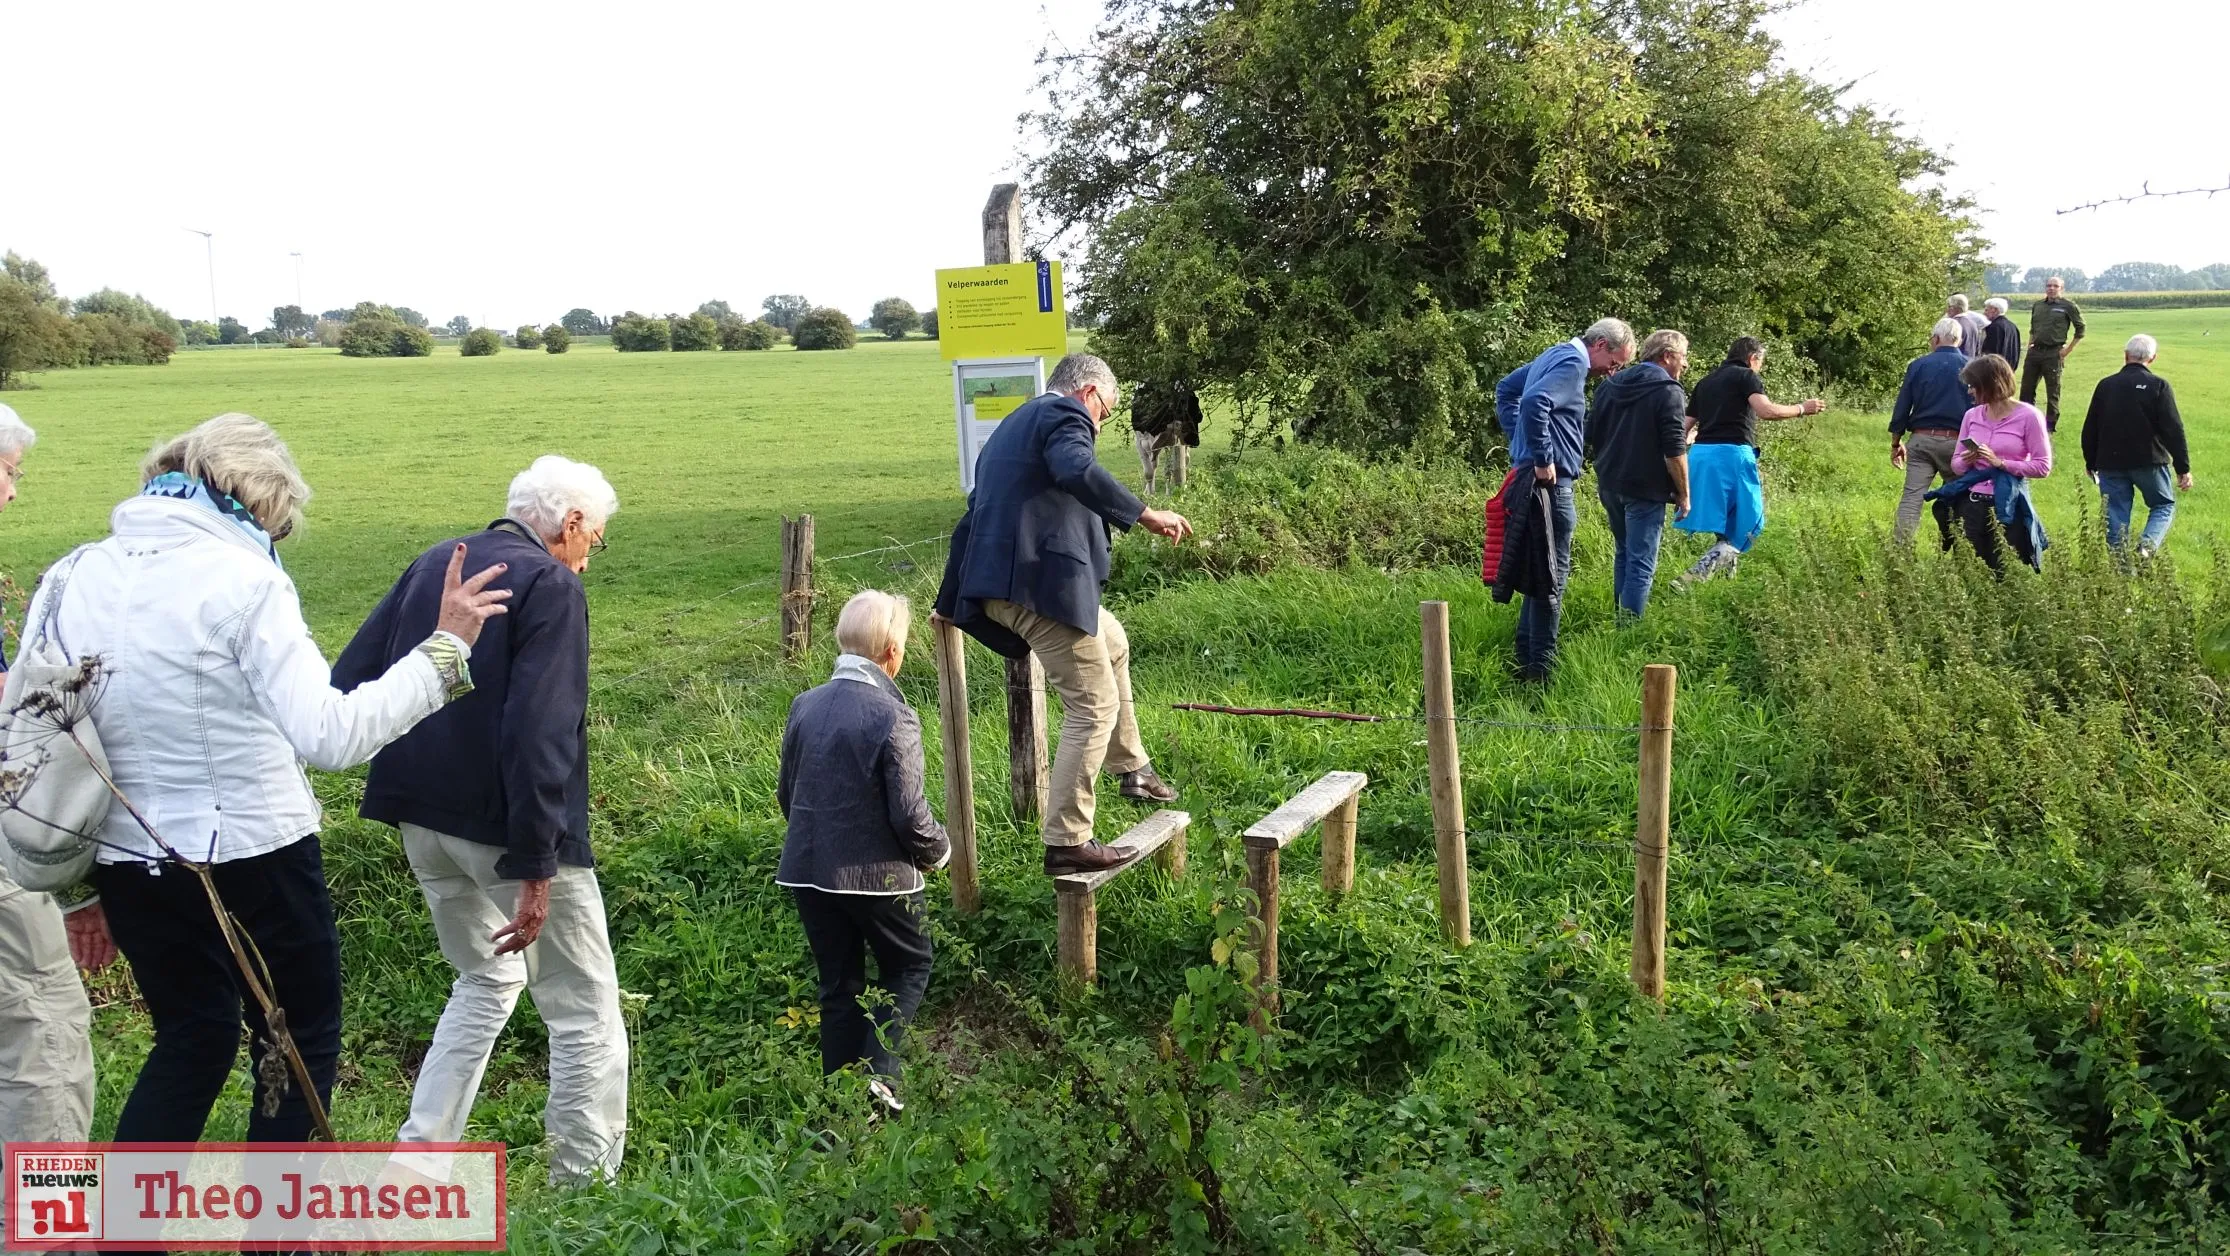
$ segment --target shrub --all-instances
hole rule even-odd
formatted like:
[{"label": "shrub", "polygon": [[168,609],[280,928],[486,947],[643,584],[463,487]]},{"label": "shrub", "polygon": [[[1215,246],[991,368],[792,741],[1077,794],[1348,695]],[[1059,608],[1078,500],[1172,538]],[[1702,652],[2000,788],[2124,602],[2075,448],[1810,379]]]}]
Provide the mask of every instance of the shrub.
[{"label": "shrub", "polygon": [[842,350],[854,348],[857,340],[857,330],[848,316],[834,307],[820,307],[811,311],[799,319],[792,332],[793,341],[799,350]]},{"label": "shrub", "polygon": [[521,325],[515,333],[514,342],[517,348],[524,350],[540,348],[542,344],[542,331],[534,325]]},{"label": "shrub", "polygon": [[384,318],[371,317],[353,320],[339,332],[338,343],[343,355],[355,357],[430,357],[434,347],[433,337],[427,329]]},{"label": "shrub", "polygon": [[541,338],[543,347],[548,354],[564,354],[570,349],[571,333],[562,325],[554,323],[542,329]]},{"label": "shrub", "polygon": [[757,351],[770,349],[780,340],[781,331],[763,318],[747,322],[737,320],[723,324],[720,330],[721,347],[725,350]]},{"label": "shrub", "polygon": [[922,311],[920,315],[922,332],[928,338],[934,340],[939,338],[939,327],[937,310],[933,307]]},{"label": "shrub", "polygon": [[869,321],[871,325],[888,339],[899,340],[921,324],[921,316],[909,302],[894,296],[877,302],[873,307]]},{"label": "shrub", "polygon": [[621,352],[648,352],[667,351],[672,348],[672,335],[669,320],[647,318],[630,310],[613,321],[611,333],[614,348]]},{"label": "shrub", "polygon": [[687,315],[669,315],[671,348],[677,352],[708,351],[719,346],[719,328],[713,318],[701,311]]},{"label": "shrub", "polygon": [[502,336],[492,328],[477,328],[468,331],[461,339],[460,348],[461,357],[493,356],[503,348]]}]

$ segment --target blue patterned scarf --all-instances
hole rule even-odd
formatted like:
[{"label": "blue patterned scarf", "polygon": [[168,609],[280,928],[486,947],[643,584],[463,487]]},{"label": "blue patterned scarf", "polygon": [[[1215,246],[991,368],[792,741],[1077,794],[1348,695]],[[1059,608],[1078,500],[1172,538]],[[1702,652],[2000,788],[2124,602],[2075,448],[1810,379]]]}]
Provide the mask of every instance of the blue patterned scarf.
[{"label": "blue patterned scarf", "polygon": [[275,564],[281,563],[274,542],[251,511],[231,496],[181,472],[168,472],[151,479],[142,487],[141,496],[169,498],[194,502],[221,515],[264,550]]}]

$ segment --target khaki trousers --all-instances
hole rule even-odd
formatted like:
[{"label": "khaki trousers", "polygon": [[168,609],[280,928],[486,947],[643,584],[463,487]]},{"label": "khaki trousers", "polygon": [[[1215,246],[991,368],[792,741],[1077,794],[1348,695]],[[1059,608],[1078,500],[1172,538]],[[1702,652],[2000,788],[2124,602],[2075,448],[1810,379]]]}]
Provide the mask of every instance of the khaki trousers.
[{"label": "khaki trousers", "polygon": [[[552,1182],[571,1185],[616,1176],[623,1155],[627,1120],[629,1050],[600,887],[592,869],[562,865],[550,882],[548,919],[537,940],[521,952],[497,956],[490,938],[516,911],[520,882],[500,878],[493,869],[505,850],[404,823],[401,827],[404,851],[426,897],[441,951],[459,974],[418,1075],[408,1119],[397,1136],[400,1142],[460,1142],[495,1041],[509,1019],[522,988],[530,992],[547,1031],[550,1054],[545,1119]],[[446,1178],[438,1157],[418,1169],[431,1177]]]},{"label": "khaki trousers", "polygon": [[1080,845],[1093,839],[1097,778],[1103,766],[1116,773],[1127,773],[1149,766],[1133,709],[1127,634],[1118,620],[1103,608],[1099,612],[1097,635],[1090,635],[1011,602],[990,599],[983,604],[986,617],[1020,635],[1036,654],[1064,708],[1062,727],[1050,774],[1048,803],[1041,833],[1047,846]]},{"label": "khaki trousers", "polygon": [[[1922,516],[1926,494],[1936,482],[1949,483],[1956,475],[1951,464],[1956,441],[1951,434],[1933,430],[1907,432],[1905,439],[1907,458],[1903,491],[1895,519],[1895,540],[1900,547],[1910,543]],[[1950,543],[1949,515],[1939,500],[1938,520],[1946,548]]]},{"label": "khaki trousers", "polygon": [[69,952],[62,914],[52,895],[25,890],[0,878],[0,1141],[84,1142],[89,1134],[94,1094],[89,1003]]}]

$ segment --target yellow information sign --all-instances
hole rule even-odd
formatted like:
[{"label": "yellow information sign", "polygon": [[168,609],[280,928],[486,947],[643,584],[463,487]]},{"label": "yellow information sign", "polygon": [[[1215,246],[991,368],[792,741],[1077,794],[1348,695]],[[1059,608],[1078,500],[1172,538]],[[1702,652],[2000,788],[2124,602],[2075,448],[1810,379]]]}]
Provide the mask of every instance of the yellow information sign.
[{"label": "yellow information sign", "polygon": [[1066,352],[1067,334],[1061,262],[1047,261],[937,270],[936,274],[938,333],[944,359],[1043,357],[1056,360]]}]

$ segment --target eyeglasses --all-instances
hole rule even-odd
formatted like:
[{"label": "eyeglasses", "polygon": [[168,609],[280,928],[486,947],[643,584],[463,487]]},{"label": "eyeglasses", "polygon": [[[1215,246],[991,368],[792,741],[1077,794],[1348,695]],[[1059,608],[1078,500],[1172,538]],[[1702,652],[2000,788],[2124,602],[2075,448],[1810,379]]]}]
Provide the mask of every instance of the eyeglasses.
[{"label": "eyeglasses", "polygon": [[25,473],[19,462],[15,465],[0,464],[0,469],[5,471],[9,485],[13,486],[18,485],[22,482]]},{"label": "eyeglasses", "polygon": [[590,556],[601,554],[607,547],[607,543],[601,533],[590,541],[587,552]]}]

